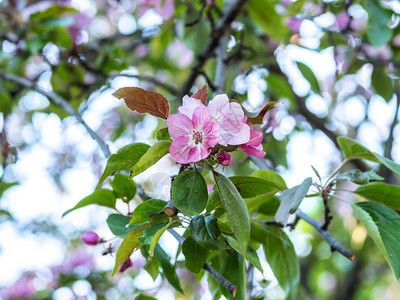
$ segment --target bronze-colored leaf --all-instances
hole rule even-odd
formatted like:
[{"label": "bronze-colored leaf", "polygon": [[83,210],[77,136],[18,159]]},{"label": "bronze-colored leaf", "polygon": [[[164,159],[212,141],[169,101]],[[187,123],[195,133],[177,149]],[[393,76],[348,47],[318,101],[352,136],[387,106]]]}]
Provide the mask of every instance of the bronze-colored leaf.
[{"label": "bronze-colored leaf", "polygon": [[170,108],[168,100],[161,94],[156,92],[152,91],[145,90],[137,87],[125,87],[119,89],[115,92],[112,95],[119,99],[123,99],[128,108],[139,113],[148,113],[158,118],[167,119],[169,115]]},{"label": "bronze-colored leaf", "polygon": [[196,93],[191,96],[191,98],[199,99],[204,105],[206,105],[208,96],[208,85],[206,84],[201,88],[196,92]]}]

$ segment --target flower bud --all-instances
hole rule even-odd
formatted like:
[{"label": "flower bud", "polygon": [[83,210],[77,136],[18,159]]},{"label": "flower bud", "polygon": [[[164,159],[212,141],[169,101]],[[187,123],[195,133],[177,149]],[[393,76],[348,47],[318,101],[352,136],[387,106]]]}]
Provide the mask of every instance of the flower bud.
[{"label": "flower bud", "polygon": [[101,238],[94,232],[92,231],[87,231],[81,236],[81,240],[87,245],[95,245],[101,242]]},{"label": "flower bud", "polygon": [[130,258],[128,258],[125,262],[121,264],[119,268],[119,272],[123,272],[127,269],[133,266],[133,264]]},{"label": "flower bud", "polygon": [[230,158],[231,158],[229,154],[225,151],[224,151],[220,153],[217,158],[217,162],[223,166],[227,166],[230,165],[231,161]]}]

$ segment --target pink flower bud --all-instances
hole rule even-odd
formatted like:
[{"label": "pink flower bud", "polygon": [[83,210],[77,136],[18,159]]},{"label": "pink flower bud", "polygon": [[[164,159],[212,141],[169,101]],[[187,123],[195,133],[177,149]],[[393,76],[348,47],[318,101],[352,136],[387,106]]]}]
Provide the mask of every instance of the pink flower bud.
[{"label": "pink flower bud", "polygon": [[87,231],[81,236],[81,240],[87,245],[96,245],[101,242],[101,239],[95,232],[91,231]]},{"label": "pink flower bud", "polygon": [[211,193],[213,190],[214,185],[212,184],[208,184],[207,187],[208,193]]},{"label": "pink flower bud", "polygon": [[286,22],[287,27],[293,32],[296,33],[298,33],[300,29],[301,25],[303,21],[304,20],[294,17],[289,17]]},{"label": "pink flower bud", "polygon": [[346,13],[348,12],[344,11],[336,16],[336,23],[339,29],[342,30],[349,26],[350,20],[350,16]]},{"label": "pink flower bud", "polygon": [[227,166],[230,165],[231,161],[230,158],[231,158],[229,154],[225,151],[224,151],[220,153],[217,158],[217,162],[223,166]]},{"label": "pink flower bud", "polygon": [[119,268],[119,272],[123,272],[127,269],[133,266],[133,264],[130,258],[128,258],[125,262],[121,264]]}]

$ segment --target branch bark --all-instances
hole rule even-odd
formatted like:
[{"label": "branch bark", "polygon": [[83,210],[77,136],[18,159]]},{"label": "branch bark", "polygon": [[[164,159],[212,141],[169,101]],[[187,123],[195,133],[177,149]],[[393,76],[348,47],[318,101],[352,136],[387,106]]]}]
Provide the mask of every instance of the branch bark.
[{"label": "branch bark", "polygon": [[222,17],[212,33],[212,35],[204,49],[198,56],[195,64],[192,68],[191,73],[186,81],[183,86],[181,94],[179,99],[182,99],[182,97],[190,92],[190,90],[198,76],[200,71],[209,57],[212,56],[215,50],[218,46],[222,37],[229,28],[230,30],[230,25],[235,19],[248,1],[249,0],[235,0],[232,4],[224,13]]},{"label": "branch bark", "polygon": [[[205,262],[203,266],[203,269],[209,273],[212,276],[231,293],[233,297],[235,296],[237,289],[237,287],[220,274],[213,268],[209,264]],[[169,231],[175,238],[179,243],[181,246],[185,239],[180,235],[173,229],[168,229],[168,233]]]},{"label": "branch bark", "polygon": [[331,247],[332,251],[337,251],[347,258],[352,261],[356,256],[355,254],[343,246],[338,242],[336,240],[328,231],[323,229],[321,224],[316,220],[304,213],[300,210],[299,209],[296,211],[296,215],[312,226],[318,231]]},{"label": "branch bark", "polygon": [[51,101],[62,107],[68,113],[76,118],[83,126],[89,134],[98,144],[104,155],[107,157],[111,155],[111,153],[107,144],[90,128],[79,113],[63,98],[57,94],[53,92],[45,90],[35,83],[27,79],[4,72],[4,71],[0,70],[0,77],[8,81],[16,83],[21,86],[27,88],[32,89],[47,97]]}]

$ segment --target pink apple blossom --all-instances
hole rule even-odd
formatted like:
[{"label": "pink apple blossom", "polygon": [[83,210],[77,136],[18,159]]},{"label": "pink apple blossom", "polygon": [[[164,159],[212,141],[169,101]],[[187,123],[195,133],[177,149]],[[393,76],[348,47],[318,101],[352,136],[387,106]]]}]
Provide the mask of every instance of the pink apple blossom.
[{"label": "pink apple blossom", "polygon": [[168,117],[167,121],[169,133],[174,140],[171,145],[170,150],[171,156],[179,163],[184,163],[197,162],[207,157],[211,153],[211,149],[217,144],[217,139],[218,127],[213,121],[209,111],[201,102],[200,105],[194,109],[192,114],[189,116],[185,114],[175,114]]},{"label": "pink apple blossom", "polygon": [[[229,99],[225,93],[214,97],[209,103],[207,107],[212,117],[212,119],[218,126],[218,135],[217,140],[218,144],[225,146],[230,145],[239,145],[247,142],[250,138],[250,131],[247,125],[243,121],[244,113],[239,103],[235,102],[229,102]],[[195,108],[203,105],[200,100],[186,96],[183,99],[183,105],[178,108],[179,112],[189,117],[190,118]]]},{"label": "pink apple blossom", "polygon": [[[250,155],[261,158],[265,156],[266,153],[263,150],[263,148],[261,144],[262,140],[262,134],[260,131],[256,130],[253,129],[253,125],[251,123],[247,122],[247,124],[250,129],[250,139],[247,143],[240,145],[240,149],[245,153],[248,155]],[[244,121],[248,120],[245,116]]]},{"label": "pink apple blossom", "polygon": [[303,21],[304,20],[294,17],[290,17],[286,20],[286,24],[287,26],[292,32],[297,33],[299,32],[301,25]]}]

